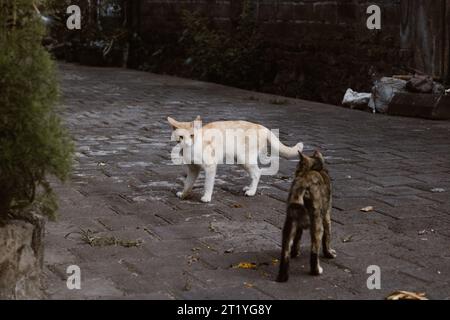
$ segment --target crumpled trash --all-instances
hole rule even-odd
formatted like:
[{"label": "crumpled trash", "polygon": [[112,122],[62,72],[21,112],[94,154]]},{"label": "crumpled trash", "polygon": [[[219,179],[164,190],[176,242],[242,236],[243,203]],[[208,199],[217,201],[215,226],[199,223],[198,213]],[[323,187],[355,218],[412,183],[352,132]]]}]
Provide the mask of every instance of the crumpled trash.
[{"label": "crumpled trash", "polygon": [[407,83],[406,86],[406,90],[413,93],[438,94],[442,95],[445,91],[445,87],[439,83],[434,81],[432,77],[427,75],[419,75],[415,74]]},{"label": "crumpled trash", "polygon": [[362,212],[368,213],[374,211],[374,207],[372,206],[369,206],[365,207],[359,210]]},{"label": "crumpled trash", "polygon": [[445,95],[445,88],[442,84],[435,82],[434,83],[433,89],[432,93],[435,94],[441,95]]},{"label": "crumpled trash", "polygon": [[372,112],[386,113],[390,102],[391,102],[395,94],[399,92],[405,92],[405,89],[407,81],[390,77],[384,77],[377,81],[376,81],[372,89],[372,93],[371,98],[369,102],[369,107],[374,111]]},{"label": "crumpled trash", "polygon": [[348,107],[352,109],[366,109],[370,100],[371,96],[371,93],[359,93],[349,88],[346,92],[343,99],[342,104],[343,106]]}]

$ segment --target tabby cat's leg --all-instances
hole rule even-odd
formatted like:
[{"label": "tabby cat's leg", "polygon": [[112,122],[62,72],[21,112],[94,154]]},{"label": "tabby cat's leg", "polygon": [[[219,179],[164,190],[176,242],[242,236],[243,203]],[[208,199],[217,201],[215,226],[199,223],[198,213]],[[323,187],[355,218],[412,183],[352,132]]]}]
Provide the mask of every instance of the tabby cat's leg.
[{"label": "tabby cat's leg", "polygon": [[324,233],[322,241],[322,246],[324,257],[328,259],[332,259],[336,258],[336,251],[331,248],[331,205],[330,207],[327,211],[323,219]]},{"label": "tabby cat's leg", "polygon": [[244,167],[249,174],[251,178],[251,184],[243,189],[245,191],[245,195],[251,197],[255,195],[256,193],[259,182],[261,175],[261,170],[257,164],[248,164],[244,166]]},{"label": "tabby cat's leg", "polygon": [[200,171],[200,167],[201,166],[189,164],[191,165],[187,165],[187,175],[184,181],[184,187],[183,191],[179,192],[177,192],[177,196],[182,199],[186,198],[192,190],[193,186],[199,175]]},{"label": "tabby cat's leg", "polygon": [[311,246],[310,267],[310,271],[312,275],[318,275],[322,274],[323,270],[320,265],[319,259],[319,255],[323,236],[323,227],[322,218],[319,211],[315,210],[313,218],[311,222]]},{"label": "tabby cat's leg", "polygon": [[296,214],[293,212],[288,210],[287,216],[283,230],[282,241],[282,250],[281,254],[280,263],[279,273],[277,279],[278,282],[287,282],[289,277],[289,270],[290,254],[294,240],[294,238],[296,235],[298,225],[297,220]]},{"label": "tabby cat's leg", "polygon": [[297,231],[294,239],[293,248],[291,253],[291,257],[294,258],[298,257],[300,254],[300,241],[302,236],[303,230],[300,226],[299,228],[298,226]]},{"label": "tabby cat's leg", "polygon": [[217,165],[209,165],[204,167],[205,171],[205,177],[204,194],[202,198],[201,199],[202,202],[206,203],[211,202],[212,194],[213,192],[216,173]]}]

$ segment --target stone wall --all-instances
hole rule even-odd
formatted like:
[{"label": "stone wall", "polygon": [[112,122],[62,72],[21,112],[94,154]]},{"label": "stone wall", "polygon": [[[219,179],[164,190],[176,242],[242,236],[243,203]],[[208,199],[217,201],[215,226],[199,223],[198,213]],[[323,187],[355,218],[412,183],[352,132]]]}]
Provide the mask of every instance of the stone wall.
[{"label": "stone wall", "polygon": [[[382,31],[367,30],[366,23],[368,6],[375,2],[358,0],[325,1],[299,0],[280,1],[274,0],[250,0],[254,7],[259,27],[271,49],[267,59],[268,69],[272,70],[271,80],[261,89],[263,91],[314,100],[329,102],[338,104],[347,88],[351,87],[356,90],[370,90],[373,76],[377,74],[386,75],[394,73],[396,68],[406,63],[410,57],[406,54],[400,55],[400,0],[386,0],[374,1],[382,8]],[[219,28],[227,30],[239,16],[244,0],[143,0],[135,4],[132,23],[135,30],[148,43],[160,42],[162,46],[168,41],[174,41],[180,36],[182,29],[179,16],[183,10],[199,11],[211,18]]]},{"label": "stone wall", "polygon": [[40,219],[36,219],[37,223],[33,224],[24,221],[16,220],[10,221],[6,224],[0,225],[0,299],[35,299],[42,298],[41,274],[43,263],[43,249],[41,241],[43,234],[43,223]]},{"label": "stone wall", "polygon": [[436,0],[432,1],[418,0],[402,0],[401,16],[401,47],[410,50],[413,56],[413,62],[414,68],[431,75],[439,79],[447,79],[450,83],[450,0]]}]

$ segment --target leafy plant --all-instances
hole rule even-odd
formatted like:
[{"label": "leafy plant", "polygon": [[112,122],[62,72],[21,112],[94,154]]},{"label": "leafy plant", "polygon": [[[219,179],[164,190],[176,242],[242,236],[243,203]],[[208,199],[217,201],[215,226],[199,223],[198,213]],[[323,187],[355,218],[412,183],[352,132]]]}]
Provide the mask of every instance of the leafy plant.
[{"label": "leafy plant", "polygon": [[254,12],[251,2],[247,0],[244,4],[240,15],[231,31],[227,32],[214,27],[213,23],[198,12],[183,11],[182,20],[185,30],[179,42],[185,46],[188,57],[186,62],[190,67],[194,76],[201,79],[252,89],[258,88],[261,84],[263,78],[265,49],[263,40],[258,29]]},{"label": "leafy plant", "polygon": [[29,209],[35,209],[53,219],[57,208],[56,198],[49,183],[48,176],[52,175],[62,180],[67,178],[72,162],[73,145],[66,131],[62,126],[55,107],[58,101],[58,88],[54,65],[50,57],[41,44],[45,29],[41,19],[36,13],[30,0],[0,0],[0,219],[4,220],[12,216],[29,212]]}]

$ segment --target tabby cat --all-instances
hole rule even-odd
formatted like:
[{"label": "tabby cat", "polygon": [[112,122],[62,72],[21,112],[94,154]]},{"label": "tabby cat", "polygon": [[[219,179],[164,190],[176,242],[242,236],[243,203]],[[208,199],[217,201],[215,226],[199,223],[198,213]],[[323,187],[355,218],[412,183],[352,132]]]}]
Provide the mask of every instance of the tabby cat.
[{"label": "tabby cat", "polygon": [[300,159],[290,191],[287,203],[287,215],[283,231],[282,249],[279,273],[277,280],[279,282],[284,282],[288,281],[289,275],[289,262],[291,257],[294,258],[299,255],[300,241],[304,229],[310,228],[311,238],[310,270],[312,275],[320,275],[323,271],[319,262],[319,254],[321,246],[325,258],[332,259],[336,257],[336,252],[330,247],[331,229],[331,207],[332,193],[331,182],[328,171],[325,166],[324,158],[320,152],[316,151],[311,158],[299,152]]}]

